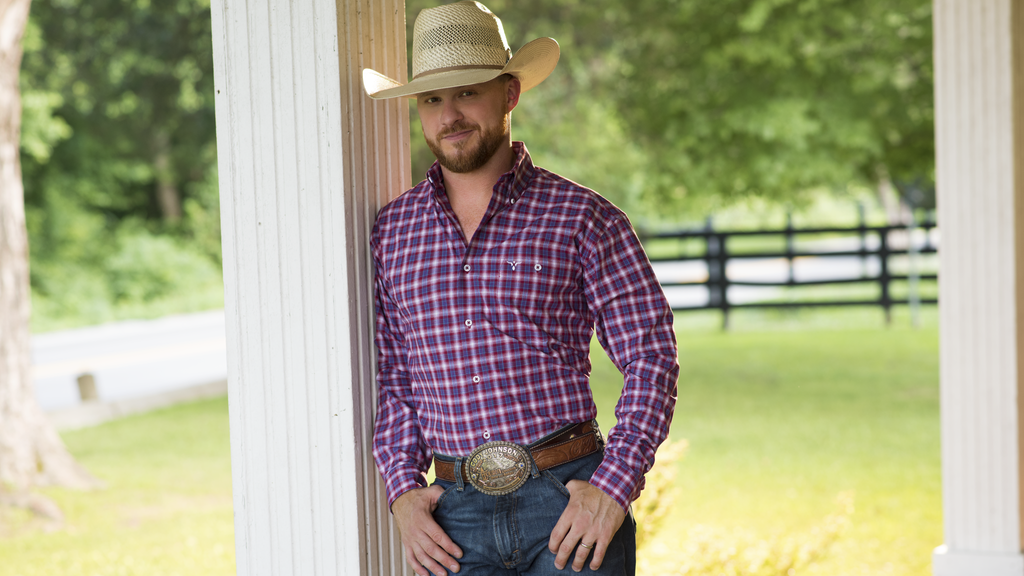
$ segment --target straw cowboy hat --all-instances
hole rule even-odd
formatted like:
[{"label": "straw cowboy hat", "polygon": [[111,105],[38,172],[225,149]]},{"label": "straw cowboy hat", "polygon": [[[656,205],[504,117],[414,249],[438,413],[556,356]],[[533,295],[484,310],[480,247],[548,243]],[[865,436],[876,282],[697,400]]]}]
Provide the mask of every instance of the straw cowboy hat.
[{"label": "straw cowboy hat", "polygon": [[466,0],[460,2],[422,10],[414,23],[412,57],[412,80],[405,85],[370,69],[363,69],[363,81],[365,92],[374,100],[416,95],[423,92],[487,82],[503,74],[511,74],[520,80],[523,92],[539,84],[554,70],[559,57],[558,43],[552,38],[538,38],[526,44],[513,56],[507,41],[499,18],[478,2]]}]

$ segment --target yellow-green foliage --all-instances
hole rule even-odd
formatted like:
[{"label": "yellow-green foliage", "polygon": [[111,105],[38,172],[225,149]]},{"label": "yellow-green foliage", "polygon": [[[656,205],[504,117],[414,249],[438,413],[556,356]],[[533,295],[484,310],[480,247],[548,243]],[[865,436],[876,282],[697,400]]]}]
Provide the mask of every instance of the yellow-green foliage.
[{"label": "yellow-green foliage", "polygon": [[678,490],[676,486],[676,474],[678,462],[685,452],[688,444],[685,440],[668,439],[660,447],[657,453],[655,465],[646,476],[646,485],[641,495],[633,504],[633,510],[637,523],[636,537],[638,549],[644,548],[656,533],[665,527],[665,520],[673,510]]},{"label": "yellow-green foliage", "polygon": [[671,576],[790,576],[825,556],[831,546],[849,526],[854,509],[854,496],[851,491],[838,494],[835,511],[805,532],[774,534],[766,537],[753,530],[699,524],[691,525],[680,523],[673,513],[680,495],[676,477],[679,463],[688,446],[688,441],[670,439],[661,446],[657,455],[657,463],[648,475],[645,489],[633,507],[637,523],[638,573]]},{"label": "yellow-green foliage", "polygon": [[830,548],[850,525],[854,507],[854,495],[848,492],[838,495],[836,510],[806,532],[764,536],[749,530],[739,528],[729,529],[716,526],[696,525],[679,531],[667,526],[647,539],[638,551],[638,574],[656,574],[662,576],[791,576],[826,556]]}]

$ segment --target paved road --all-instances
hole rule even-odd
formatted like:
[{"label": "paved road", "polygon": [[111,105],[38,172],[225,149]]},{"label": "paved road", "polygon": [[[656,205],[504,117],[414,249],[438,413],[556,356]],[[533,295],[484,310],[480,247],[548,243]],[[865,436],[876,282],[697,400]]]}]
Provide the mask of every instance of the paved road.
[{"label": "paved road", "polygon": [[79,403],[76,377],[85,372],[94,374],[100,401],[116,401],[144,397],[192,386],[205,384],[226,378],[226,358],[225,327],[223,310],[202,313],[168,317],[155,320],[123,322],[59,332],[41,334],[33,337],[33,374],[37,399],[45,411],[70,407]]}]

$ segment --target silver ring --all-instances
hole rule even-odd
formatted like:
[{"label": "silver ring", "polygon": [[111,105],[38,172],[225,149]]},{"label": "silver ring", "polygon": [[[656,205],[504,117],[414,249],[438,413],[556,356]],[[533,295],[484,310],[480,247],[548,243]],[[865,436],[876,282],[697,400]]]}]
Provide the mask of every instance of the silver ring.
[{"label": "silver ring", "polygon": [[588,549],[592,549],[594,546],[594,544],[588,545],[584,543],[580,542],[580,546],[585,548]]}]

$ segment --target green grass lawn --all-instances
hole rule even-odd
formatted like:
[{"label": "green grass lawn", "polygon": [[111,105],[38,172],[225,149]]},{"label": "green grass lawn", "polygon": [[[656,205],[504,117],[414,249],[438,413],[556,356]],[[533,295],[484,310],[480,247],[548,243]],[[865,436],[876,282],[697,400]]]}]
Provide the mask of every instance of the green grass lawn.
[{"label": "green grass lawn", "polygon": [[[942,543],[938,380],[938,340],[934,306],[925,312],[920,330],[910,329],[902,309],[889,329],[881,327],[880,314],[861,311],[791,314],[737,313],[729,333],[707,329],[708,319],[677,314],[677,331],[681,362],[678,403],[670,437],[688,441],[687,453],[675,464],[677,493],[674,511],[649,551],[663,574],[686,573],[679,558],[688,538],[711,537],[713,555],[730,549],[725,539],[739,547],[776,548],[786,553],[786,539],[799,543],[814,540],[843,508],[836,500],[852,498],[852,511],[843,511],[843,529],[816,551],[821,556],[794,573],[811,575],[930,575],[931,549]],[[612,421],[610,406],[619,389],[603,385],[599,391],[603,422]],[[607,359],[595,353],[595,372],[601,381],[612,381],[617,372]],[[738,570],[735,574],[771,574],[775,572]],[[828,326],[839,318],[845,329]]]},{"label": "green grass lawn", "polygon": [[175,407],[62,435],[79,462],[107,484],[106,489],[85,493],[51,489],[44,491],[60,505],[66,516],[66,524],[58,529],[33,521],[24,514],[6,514],[0,521],[0,576],[176,576],[230,575],[235,573],[227,403],[225,398]]},{"label": "green grass lawn", "polygon": [[[728,334],[717,329],[721,319],[713,314],[678,314],[677,327],[682,369],[672,437],[690,443],[682,459],[658,464],[675,470],[675,507],[644,553],[656,576],[701,573],[686,568],[692,555],[727,555],[736,550],[766,557],[805,555],[794,575],[930,575],[931,549],[942,542],[938,418],[938,343],[935,312],[927,307],[920,330],[910,329],[905,311],[898,311],[893,326],[885,329],[876,311],[790,312],[735,312]],[[109,485],[93,493],[47,490],[68,515],[65,526],[55,530],[16,512],[0,516],[0,576],[71,575],[225,575],[234,573],[227,405],[223,399],[182,406],[63,435],[80,462]],[[622,378],[595,345],[594,382],[604,427],[608,429]],[[730,559],[706,574],[775,574]]]}]

